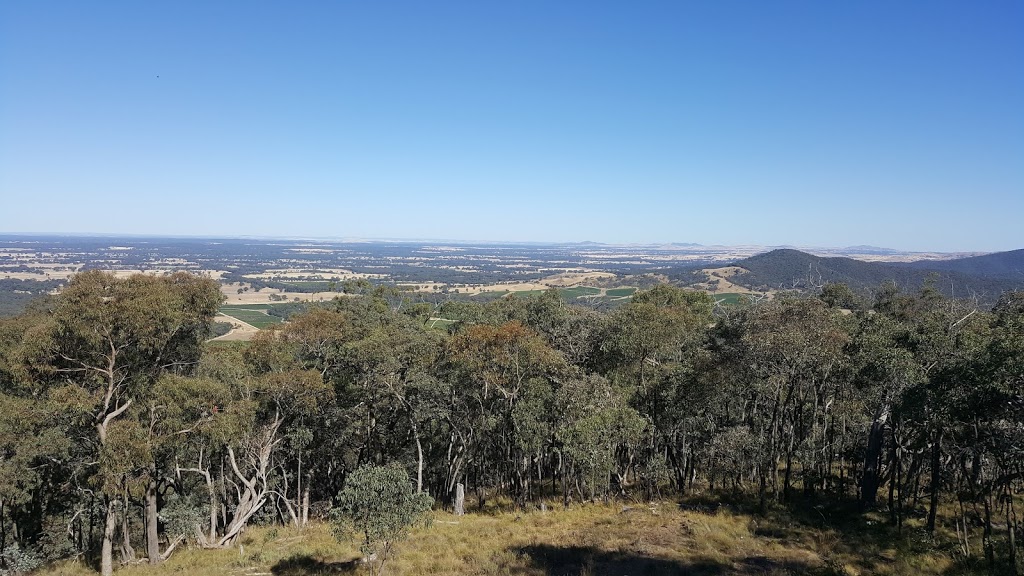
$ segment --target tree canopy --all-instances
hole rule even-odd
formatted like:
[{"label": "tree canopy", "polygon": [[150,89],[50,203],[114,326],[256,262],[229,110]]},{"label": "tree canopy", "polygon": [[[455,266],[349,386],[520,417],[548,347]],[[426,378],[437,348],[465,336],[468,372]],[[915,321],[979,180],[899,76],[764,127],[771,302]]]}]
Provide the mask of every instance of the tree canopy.
[{"label": "tree canopy", "polygon": [[747,495],[762,509],[805,498],[820,498],[885,511],[895,527],[916,514],[937,534],[943,526],[959,536],[958,555],[965,560],[980,553],[967,542],[981,537],[983,563],[995,570],[1018,564],[1016,497],[1024,484],[1024,295],[1006,292],[993,309],[946,297],[929,287],[909,294],[881,285],[871,301],[840,285],[825,285],[817,297],[777,296],[722,309],[704,294],[661,284],[608,313],[574,307],[551,292],[527,298],[447,303],[434,312],[452,321],[446,330],[433,329],[423,309],[409,305],[401,291],[368,288],[310,308],[246,343],[224,346],[205,343],[221,296],[215,281],[185,274],[120,278],[99,271],[77,275],[61,293],[0,324],[0,569],[20,558],[45,560],[80,555],[108,574],[118,560],[160,562],[180,546],[230,547],[250,524],[304,525],[317,519],[340,518],[358,534],[366,555],[382,558],[428,507],[451,508],[462,484],[471,507],[501,501],[520,509],[554,501],[564,506],[616,498],[652,498],[691,493]]}]

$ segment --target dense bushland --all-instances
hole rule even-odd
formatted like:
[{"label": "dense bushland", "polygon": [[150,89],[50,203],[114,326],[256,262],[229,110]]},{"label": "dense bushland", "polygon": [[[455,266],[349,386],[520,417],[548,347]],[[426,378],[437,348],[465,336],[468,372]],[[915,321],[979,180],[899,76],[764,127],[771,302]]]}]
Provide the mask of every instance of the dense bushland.
[{"label": "dense bushland", "polygon": [[[885,513],[893,531],[918,517],[927,532],[951,526],[958,562],[992,571],[1017,570],[1017,507],[1024,460],[1024,293],[1007,293],[992,310],[944,297],[930,287],[909,295],[884,285],[866,305],[842,285],[827,285],[817,298],[780,296],[741,307],[717,308],[707,295],[663,285],[637,294],[631,302],[608,313],[570,306],[554,292],[531,298],[506,298],[489,303],[409,304],[398,291],[379,288],[311,308],[243,346],[204,345],[220,298],[215,282],[184,274],[117,279],[98,271],[77,275],[60,294],[0,326],[0,563],[37,562],[78,555],[108,574],[117,561],[160,563],[180,546],[220,548],[235,544],[249,524],[302,525],[329,515],[350,475],[368,465],[399,464],[438,507],[452,507],[462,485],[471,510],[499,497],[522,509],[544,500],[571,507],[583,501],[663,498],[700,491],[746,498],[762,511],[801,499],[856,505],[862,510]],[[436,315],[455,321],[446,333],[426,327]]]}]

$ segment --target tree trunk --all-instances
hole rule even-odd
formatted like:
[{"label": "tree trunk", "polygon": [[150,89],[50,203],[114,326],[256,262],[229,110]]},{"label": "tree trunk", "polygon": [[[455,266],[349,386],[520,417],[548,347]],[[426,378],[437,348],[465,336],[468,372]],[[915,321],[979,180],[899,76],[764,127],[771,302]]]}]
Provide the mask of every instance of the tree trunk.
[{"label": "tree trunk", "polygon": [[1018,576],[1019,573],[1016,546],[1016,516],[1013,504],[1013,494],[1008,485],[1005,503],[1005,512],[1008,535],[1008,551],[1010,559],[1011,575]]},{"label": "tree trunk", "polygon": [[124,501],[122,520],[122,540],[120,553],[123,564],[127,564],[136,560],[136,553],[130,541],[130,529],[129,506],[129,501],[126,494]]},{"label": "tree trunk", "polygon": [[200,474],[204,479],[207,489],[209,497],[209,521],[207,533],[204,536],[202,527],[197,525],[196,530],[197,537],[200,541],[202,546],[206,547],[216,540],[218,521],[218,513],[220,509],[218,502],[217,487],[210,472],[208,467],[203,467],[203,453],[200,453],[197,468],[177,468],[176,471],[180,478],[181,472],[194,472]]},{"label": "tree trunk", "polygon": [[456,494],[454,508],[454,513],[456,516],[460,516],[464,515],[464,511],[465,493],[464,487],[462,483],[458,483],[456,487]]},{"label": "tree trunk", "polygon": [[268,490],[268,476],[272,452],[278,443],[277,432],[281,420],[276,420],[265,429],[258,445],[250,449],[250,460],[254,466],[251,478],[243,474],[238,466],[233,449],[229,446],[227,450],[229,463],[232,471],[242,484],[243,488],[231,520],[225,528],[225,533],[216,543],[217,548],[231,545],[247,524],[250,518],[267,502]]},{"label": "tree trunk", "polygon": [[6,550],[6,524],[4,518],[5,509],[4,506],[4,502],[2,498],[0,498],[0,550]]},{"label": "tree trunk", "polygon": [[112,539],[117,526],[117,514],[115,505],[116,501],[108,499],[101,549],[101,576],[111,576],[113,572],[113,546]]},{"label": "tree trunk", "polygon": [[209,515],[209,530],[208,534],[209,542],[213,542],[216,538],[217,534],[218,516],[219,507],[217,501],[215,486],[208,480],[208,487],[210,494]]},{"label": "tree trunk", "polygon": [[995,569],[995,557],[994,546],[992,540],[991,496],[986,494],[983,502],[984,508],[984,519],[982,540],[984,550],[990,573],[993,573]]},{"label": "tree trunk", "polygon": [[157,482],[155,476],[155,470],[151,468],[151,477],[147,486],[145,498],[146,502],[145,518],[146,524],[146,540],[148,561],[152,565],[159,564],[162,560],[159,548],[157,486]]},{"label": "tree trunk", "polygon": [[307,475],[306,483],[303,488],[301,499],[301,525],[305,527],[308,523],[310,503],[310,491],[309,484],[311,480],[311,475]]},{"label": "tree trunk", "polygon": [[880,468],[884,438],[884,429],[889,416],[890,408],[886,403],[878,411],[870,428],[864,463],[864,472],[861,490],[861,502],[866,506],[874,505],[877,499],[877,491],[880,484]]},{"label": "tree trunk", "polygon": [[931,496],[926,528],[929,533],[934,533],[941,481],[941,453],[942,433],[940,432],[933,441],[931,459]]},{"label": "tree trunk", "polygon": [[417,451],[417,493],[422,493],[424,460],[422,445],[420,435],[419,436],[417,427],[414,422],[412,428],[414,434]]}]

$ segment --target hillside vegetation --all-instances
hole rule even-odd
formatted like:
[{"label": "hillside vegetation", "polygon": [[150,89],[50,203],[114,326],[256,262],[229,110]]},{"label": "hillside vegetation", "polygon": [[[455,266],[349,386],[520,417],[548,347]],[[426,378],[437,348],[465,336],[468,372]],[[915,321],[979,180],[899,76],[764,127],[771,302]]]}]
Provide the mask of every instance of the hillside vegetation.
[{"label": "hillside vegetation", "polygon": [[[1020,496],[1024,479],[1024,292],[1006,292],[992,308],[946,297],[929,286],[910,292],[885,284],[865,302],[844,285],[828,283],[812,296],[787,295],[718,307],[708,294],[659,284],[607,313],[572,305],[553,290],[529,297],[429,305],[382,286],[296,312],[246,343],[205,344],[222,299],[216,281],[184,273],[121,278],[94,270],[76,276],[50,302],[0,323],[0,569],[15,573],[46,565],[57,571],[151,571],[336,573],[361,567],[405,573],[740,574],[1019,573]],[[402,540],[433,503],[435,521]],[[321,521],[338,526],[335,543]]]},{"label": "hillside vegetation", "polygon": [[987,304],[992,305],[1003,291],[1024,287],[1024,275],[1008,273],[1021,257],[1010,252],[956,260],[916,262],[912,265],[863,261],[844,257],[821,257],[791,249],[779,249],[738,261],[735,265],[744,268],[748,273],[735,276],[733,282],[755,290],[816,290],[829,283],[841,283],[861,292],[870,292],[887,283],[893,283],[905,290],[918,290],[928,283],[947,296],[974,297]]},{"label": "hillside vegetation", "polygon": [[1024,249],[1016,250],[958,259],[909,263],[905,266],[922,269],[942,270],[972,275],[1009,279],[1019,281],[1024,280]]}]

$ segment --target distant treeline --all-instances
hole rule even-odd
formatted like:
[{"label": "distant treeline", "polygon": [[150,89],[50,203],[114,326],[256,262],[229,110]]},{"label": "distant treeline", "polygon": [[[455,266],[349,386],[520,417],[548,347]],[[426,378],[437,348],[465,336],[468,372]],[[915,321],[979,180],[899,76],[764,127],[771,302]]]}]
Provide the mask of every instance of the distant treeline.
[{"label": "distant treeline", "polygon": [[66,281],[60,280],[36,280],[0,279],[0,318],[12,316],[21,312],[34,299],[58,289]]}]

